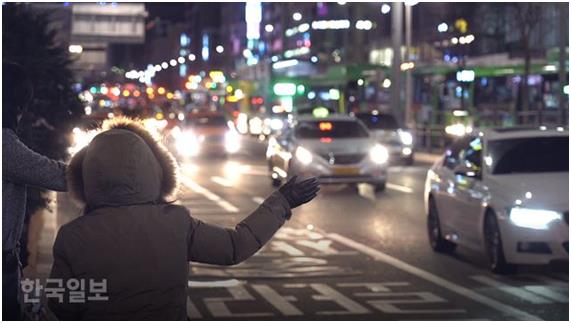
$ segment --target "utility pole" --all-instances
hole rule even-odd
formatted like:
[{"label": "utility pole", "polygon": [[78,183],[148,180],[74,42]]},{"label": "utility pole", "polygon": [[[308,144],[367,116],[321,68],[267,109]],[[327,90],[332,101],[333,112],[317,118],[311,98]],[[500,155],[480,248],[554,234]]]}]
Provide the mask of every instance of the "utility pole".
[{"label": "utility pole", "polygon": [[401,90],[402,86],[401,81],[401,72],[400,68],[401,64],[402,30],[402,8],[403,4],[400,2],[392,2],[391,19],[391,24],[392,46],[393,51],[392,68],[391,93],[391,108],[393,112],[398,118],[400,123],[404,124],[404,114],[401,97]]},{"label": "utility pole", "polygon": [[565,108],[565,98],[564,87],[567,82],[567,77],[565,69],[566,49],[566,41],[568,38],[568,29],[569,23],[567,15],[568,13],[568,3],[561,3],[557,4],[560,8],[559,9],[559,65],[558,76],[560,88],[559,89],[558,98],[560,113],[560,124],[565,126],[567,118]]},{"label": "utility pole", "polygon": [[[414,128],[414,120],[412,112],[412,68],[408,67],[406,71],[405,78],[405,125],[409,127]],[[406,44],[405,59],[407,63],[412,62],[411,48],[412,38],[412,5],[405,5],[405,40]]]}]

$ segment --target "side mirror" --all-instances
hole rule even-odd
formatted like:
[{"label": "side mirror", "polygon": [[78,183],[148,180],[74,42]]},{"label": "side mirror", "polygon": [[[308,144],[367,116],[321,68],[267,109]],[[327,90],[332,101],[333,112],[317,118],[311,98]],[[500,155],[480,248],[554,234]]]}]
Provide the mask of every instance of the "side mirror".
[{"label": "side mirror", "polygon": [[473,178],[481,178],[481,174],[480,171],[473,169],[475,168],[468,167],[462,164],[457,166],[454,169],[454,174],[457,175]]}]

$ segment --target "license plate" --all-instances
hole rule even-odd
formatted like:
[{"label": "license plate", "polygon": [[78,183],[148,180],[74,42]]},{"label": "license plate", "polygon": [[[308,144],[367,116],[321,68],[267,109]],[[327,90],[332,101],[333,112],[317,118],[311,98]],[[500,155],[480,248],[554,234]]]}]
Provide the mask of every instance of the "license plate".
[{"label": "license plate", "polygon": [[337,167],[333,169],[333,174],[338,175],[355,175],[359,174],[359,168],[353,167]]}]

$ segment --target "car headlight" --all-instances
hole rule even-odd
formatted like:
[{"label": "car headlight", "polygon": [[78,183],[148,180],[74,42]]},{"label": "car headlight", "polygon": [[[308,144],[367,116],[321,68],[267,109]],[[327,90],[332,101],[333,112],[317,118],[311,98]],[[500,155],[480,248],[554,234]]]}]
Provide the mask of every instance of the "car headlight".
[{"label": "car headlight", "polygon": [[240,138],[238,133],[234,131],[230,131],[225,134],[225,148],[228,153],[233,153],[237,152],[240,148]]},{"label": "car headlight", "polygon": [[313,158],[313,157],[312,153],[308,150],[300,146],[298,147],[297,148],[295,154],[296,159],[300,161],[303,165],[308,165],[312,162]]},{"label": "car headlight", "polygon": [[527,228],[543,230],[547,229],[549,224],[554,221],[562,218],[561,214],[557,212],[548,210],[536,209],[532,209],[516,207],[510,210],[509,216],[512,223],[517,226]]},{"label": "car headlight", "polygon": [[199,149],[199,142],[195,134],[189,131],[185,131],[187,132],[182,132],[178,133],[175,137],[175,146],[177,150],[181,155],[186,156],[194,156],[198,155]]},{"label": "car headlight", "polygon": [[370,157],[372,161],[378,164],[383,164],[387,162],[389,158],[389,153],[386,147],[383,146],[379,144],[376,144],[370,151]]},{"label": "car headlight", "polygon": [[270,124],[270,128],[273,130],[280,130],[283,128],[284,124],[282,120],[277,118],[273,118],[275,119],[271,119]]},{"label": "car headlight", "polygon": [[406,131],[402,131],[402,130],[398,132],[401,142],[405,145],[412,145],[413,141],[413,137],[411,133]]}]

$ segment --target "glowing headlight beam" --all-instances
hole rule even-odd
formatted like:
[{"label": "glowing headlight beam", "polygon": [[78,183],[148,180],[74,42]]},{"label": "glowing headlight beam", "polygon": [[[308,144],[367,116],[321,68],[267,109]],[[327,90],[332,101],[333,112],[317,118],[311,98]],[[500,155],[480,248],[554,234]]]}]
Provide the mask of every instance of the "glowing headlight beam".
[{"label": "glowing headlight beam", "polygon": [[308,165],[313,161],[313,157],[312,153],[308,150],[300,146],[296,149],[295,155],[296,159],[302,163],[304,165]]},{"label": "glowing headlight beam", "polygon": [[378,164],[383,164],[387,162],[389,158],[389,153],[386,147],[383,146],[379,144],[378,144],[374,146],[373,147],[370,152],[370,157],[372,161]]},{"label": "glowing headlight beam", "polygon": [[405,145],[412,145],[413,141],[413,137],[411,133],[406,131],[401,131],[403,130],[399,131],[399,135],[401,142]]},{"label": "glowing headlight beam", "polygon": [[238,133],[234,131],[228,131],[225,135],[225,148],[228,153],[235,153],[239,151],[240,147],[240,137]]},{"label": "glowing headlight beam", "polygon": [[562,217],[560,213],[553,211],[538,209],[532,209],[516,207],[511,209],[509,217],[512,223],[517,226],[526,228],[542,230],[548,229],[548,225],[552,222],[561,219]]}]

